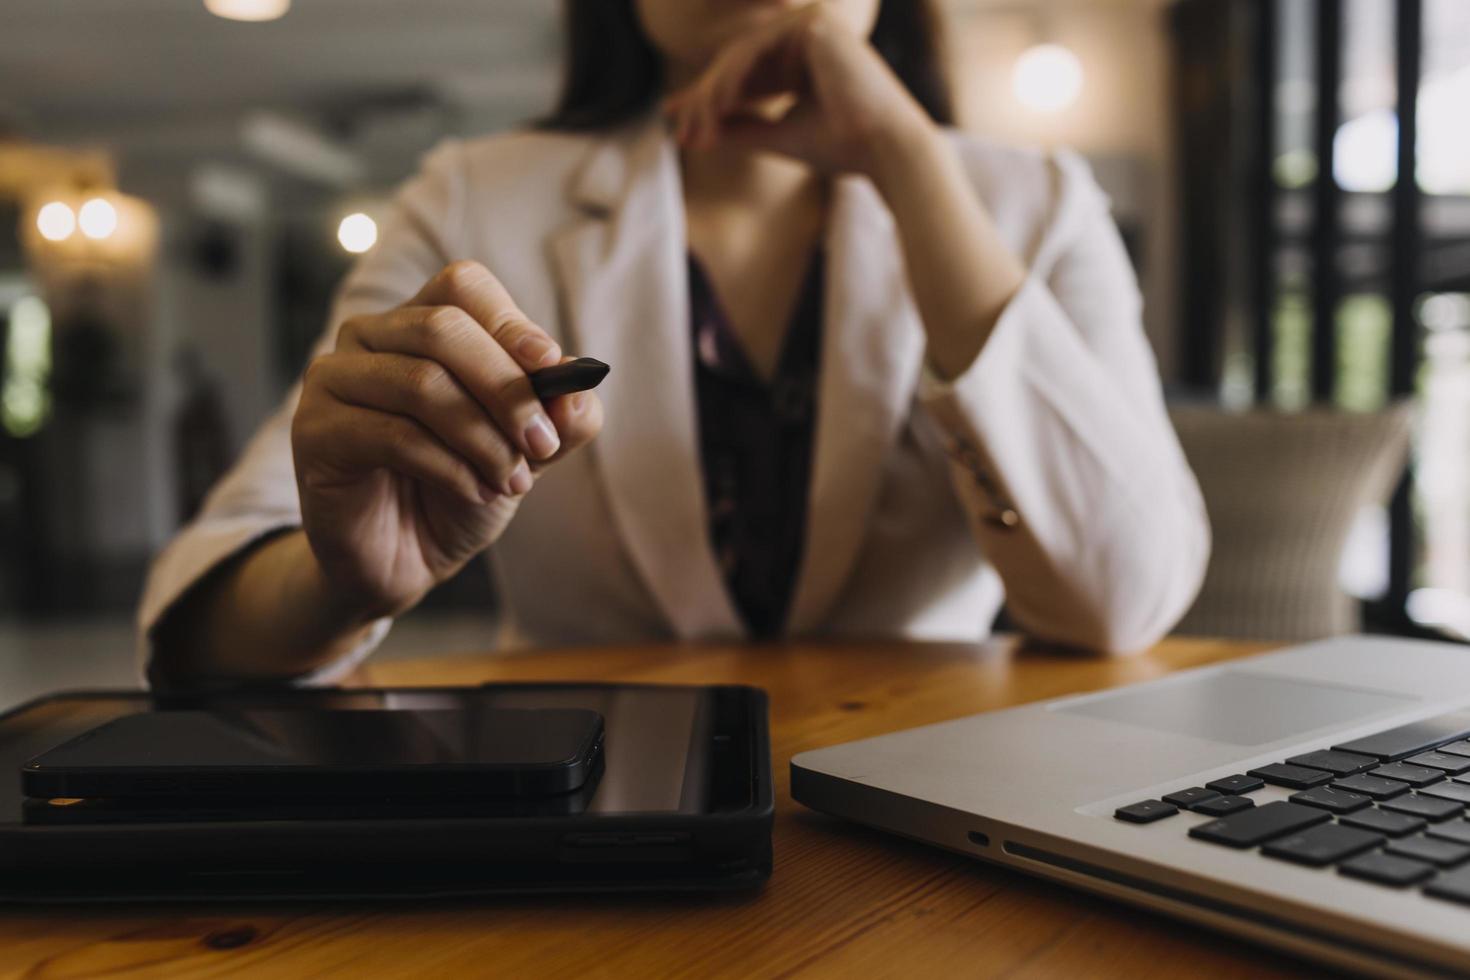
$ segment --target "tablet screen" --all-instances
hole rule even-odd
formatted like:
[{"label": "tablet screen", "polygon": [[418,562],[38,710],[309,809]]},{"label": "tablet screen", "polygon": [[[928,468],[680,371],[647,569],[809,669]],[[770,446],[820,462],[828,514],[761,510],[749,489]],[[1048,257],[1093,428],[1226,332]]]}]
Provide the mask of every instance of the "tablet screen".
[{"label": "tablet screen", "polygon": [[[643,687],[492,689],[470,696],[486,699],[493,708],[584,708],[602,714],[606,732],[604,746],[605,771],[587,810],[593,813],[664,812],[705,812],[707,799],[705,746],[710,737],[711,711],[704,691],[699,689]],[[385,695],[387,707],[417,709],[458,707],[464,695],[454,693],[401,691]]]},{"label": "tablet screen", "polygon": [[[380,709],[415,711],[475,708],[579,708],[599,712],[605,720],[604,770],[589,800],[576,809],[591,814],[702,813],[739,809],[749,804],[746,773],[725,771],[736,767],[719,752],[723,709],[710,688],[647,685],[509,685],[474,689],[304,690],[214,698],[209,707]],[[22,822],[22,798],[18,769],[28,758],[114,718],[151,708],[145,696],[80,695],[49,700],[0,720],[0,766],[8,767],[9,776],[0,775],[0,824]],[[170,706],[182,708],[207,706],[194,701]]]}]

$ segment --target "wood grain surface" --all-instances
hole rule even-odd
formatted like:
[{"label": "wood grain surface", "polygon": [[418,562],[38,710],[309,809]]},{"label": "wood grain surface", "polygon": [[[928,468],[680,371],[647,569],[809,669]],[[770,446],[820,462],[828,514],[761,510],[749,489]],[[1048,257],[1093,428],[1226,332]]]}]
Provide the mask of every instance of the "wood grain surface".
[{"label": "wood grain surface", "polygon": [[1126,683],[1258,651],[1262,646],[1173,638],[1144,656],[1110,661],[1018,649],[1005,640],[982,646],[866,644],[660,647],[554,651],[508,656],[471,655],[369,666],[357,680],[377,685],[468,684],[492,680],[605,680],[689,683],[750,683],[770,691],[777,800],[774,877],[762,891],[742,897],[537,897],[381,906],[183,907],[6,910],[0,913],[0,975],[41,978],[190,976],[436,977],[513,976],[751,977],[866,976],[1146,977],[1159,975],[1258,978],[1323,975],[1322,970],[1202,929],[807,811],[789,800],[786,763],[798,751],[1015,704]]}]

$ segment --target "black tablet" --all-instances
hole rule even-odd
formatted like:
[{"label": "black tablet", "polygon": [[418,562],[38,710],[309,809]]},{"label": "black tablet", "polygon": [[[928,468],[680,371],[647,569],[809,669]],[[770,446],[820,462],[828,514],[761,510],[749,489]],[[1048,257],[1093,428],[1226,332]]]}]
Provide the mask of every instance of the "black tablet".
[{"label": "black tablet", "polygon": [[[421,897],[541,891],[730,889],[756,887],[770,875],[773,802],[765,694],[748,686],[558,684],[491,684],[480,688],[320,689],[159,700],[142,693],[93,692],[57,695],[29,703],[0,716],[0,801],[0,899],[28,901]],[[576,709],[597,712],[605,723],[602,764],[577,793],[515,801],[452,802],[388,797],[358,801],[211,800],[208,807],[170,808],[166,799],[147,802],[150,810],[106,800],[23,800],[19,771],[26,760],[112,719],[149,711],[287,708],[357,710]]]}]

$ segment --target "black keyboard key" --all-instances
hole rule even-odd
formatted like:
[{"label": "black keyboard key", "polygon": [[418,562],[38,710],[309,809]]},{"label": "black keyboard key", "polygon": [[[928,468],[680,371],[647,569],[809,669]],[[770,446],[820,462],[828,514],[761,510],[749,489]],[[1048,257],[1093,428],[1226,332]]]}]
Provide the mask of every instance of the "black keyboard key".
[{"label": "black keyboard key", "polygon": [[1437,797],[1464,803],[1470,804],[1470,785],[1455,781],[1446,781],[1422,788],[1418,792],[1423,795]]},{"label": "black keyboard key", "polygon": [[1379,761],[1375,757],[1331,750],[1321,750],[1287,758],[1287,763],[1326,771],[1339,776],[1344,776],[1368,770],[1378,765]]},{"label": "black keyboard key", "polygon": [[1222,794],[1210,789],[1196,787],[1164,795],[1162,798],[1164,802],[1169,803],[1177,807],[1188,809],[1194,804],[1220,796]]},{"label": "black keyboard key", "polygon": [[1331,819],[1326,811],[1284,801],[1276,801],[1193,827],[1189,831],[1190,836],[1211,842],[1239,848],[1252,847],[1269,840],[1299,831]]},{"label": "black keyboard key", "polygon": [[1464,868],[1448,874],[1441,874],[1423,889],[1424,893],[1432,897],[1470,904],[1470,868]]},{"label": "black keyboard key", "polygon": [[1470,756],[1470,740],[1454,742],[1439,747],[1438,751],[1463,756]]},{"label": "black keyboard key", "polygon": [[1333,778],[1329,772],[1283,763],[1275,763],[1251,770],[1249,774],[1274,785],[1295,789],[1305,789],[1328,782]]},{"label": "black keyboard key", "polygon": [[1336,750],[1372,755],[1384,761],[1392,761],[1422,752],[1470,735],[1470,712],[1455,712],[1430,718],[1332,746]]},{"label": "black keyboard key", "polygon": [[1368,831],[1329,823],[1267,843],[1261,850],[1265,855],[1312,866],[1322,866],[1336,862],[1374,847],[1385,840],[1382,836]]},{"label": "black keyboard key", "polygon": [[1396,762],[1373,769],[1369,774],[1383,778],[1396,780],[1408,783],[1415,787],[1428,785],[1444,778],[1444,774],[1441,770],[1418,766],[1414,766],[1401,762]]},{"label": "black keyboard key", "polygon": [[1459,774],[1470,770],[1470,757],[1437,751],[1432,751],[1407,758],[1403,763],[1441,770],[1451,774]]},{"label": "black keyboard key", "polygon": [[1430,826],[1426,833],[1430,836],[1453,841],[1464,844],[1470,845],[1470,821],[1462,820],[1456,820]]},{"label": "black keyboard key", "polygon": [[1365,774],[1358,774],[1333,781],[1332,785],[1337,788],[1369,796],[1378,800],[1387,799],[1407,792],[1410,788],[1407,783]]},{"label": "black keyboard key", "polygon": [[1238,795],[1253,792],[1260,789],[1264,786],[1264,781],[1256,777],[1245,775],[1233,775],[1208,782],[1205,787],[1227,795]]},{"label": "black keyboard key", "polygon": [[1155,800],[1147,800],[1131,805],[1120,807],[1115,811],[1115,818],[1136,823],[1148,823],[1174,815],[1178,812],[1178,808],[1170,804]]},{"label": "black keyboard key", "polygon": [[1198,803],[1189,808],[1194,812],[1219,817],[1228,815],[1255,806],[1254,801],[1246,797],[1231,795],[1223,795]]},{"label": "black keyboard key", "polygon": [[1424,818],[1430,821],[1438,821],[1445,820],[1464,811],[1464,805],[1455,801],[1413,794],[1379,802],[1379,806],[1383,809]]},{"label": "black keyboard key", "polygon": [[1415,836],[1396,840],[1389,841],[1384,850],[1388,853],[1428,862],[1441,867],[1448,867],[1460,864],[1470,859],[1470,845],[1424,836]]},{"label": "black keyboard key", "polygon": [[1424,828],[1428,822],[1422,818],[1373,808],[1342,816],[1339,820],[1342,824],[1380,833],[1393,837],[1400,837]]},{"label": "black keyboard key", "polygon": [[1318,807],[1335,814],[1345,814],[1371,806],[1372,801],[1368,796],[1325,786],[1321,786],[1291,794],[1290,802]]},{"label": "black keyboard key", "polygon": [[1395,887],[1402,887],[1422,881],[1436,873],[1433,865],[1412,859],[1380,853],[1372,853],[1356,857],[1341,864],[1338,870],[1345,875]]}]

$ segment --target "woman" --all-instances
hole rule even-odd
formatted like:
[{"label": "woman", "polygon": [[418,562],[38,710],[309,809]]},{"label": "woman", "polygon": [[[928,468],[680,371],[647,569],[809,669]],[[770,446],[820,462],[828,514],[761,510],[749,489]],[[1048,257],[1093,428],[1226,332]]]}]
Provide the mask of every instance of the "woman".
[{"label": "woman", "polygon": [[[1077,157],[1009,150],[947,130],[950,105],[936,68],[935,12],[914,0],[571,0],[569,77],[561,107],[542,128],[440,147],[399,196],[396,217],[344,285],[321,345],[300,386],[153,569],[140,617],[154,680],[333,679],[368,653],[395,617],[478,554],[492,550],[513,641],[549,644],[824,634],[975,641],[985,635],[1004,595],[1014,620],[1036,638],[1108,652],[1143,648],[1166,631],[1194,597],[1209,541],[1198,491],[1169,426],[1141,325],[1137,287],[1102,195]],[[614,366],[602,389],[538,403],[526,377],[569,353],[596,355]]]}]

